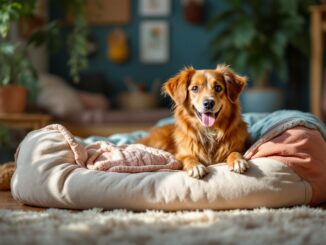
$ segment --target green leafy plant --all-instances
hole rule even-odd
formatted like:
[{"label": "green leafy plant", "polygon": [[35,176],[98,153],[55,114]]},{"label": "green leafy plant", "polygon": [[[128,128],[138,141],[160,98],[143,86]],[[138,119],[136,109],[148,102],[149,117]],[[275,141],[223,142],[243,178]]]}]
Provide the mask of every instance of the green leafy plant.
[{"label": "green leafy plant", "polygon": [[25,54],[26,53],[25,48],[18,43],[7,41],[9,29],[11,22],[19,20],[20,17],[32,15],[35,4],[35,0],[22,0],[8,1],[0,0],[0,34],[1,38],[0,47],[0,86],[3,86],[11,84],[15,84],[23,86],[28,90],[30,99],[35,99],[37,91],[36,80],[37,82],[37,75],[35,70],[30,61]]},{"label": "green leafy plant", "polygon": [[26,16],[31,16],[35,7],[35,0],[0,0],[0,35],[2,38],[6,38],[8,34],[9,30],[10,23],[11,23],[20,19],[21,17]]},{"label": "green leafy plant", "polygon": [[73,81],[78,82],[79,82],[79,75],[80,71],[81,71],[88,67],[87,52],[87,39],[86,39],[88,32],[87,27],[87,23],[85,19],[82,15],[77,15],[76,17],[74,29],[68,39],[69,55],[68,65],[70,66],[70,75],[73,79]]},{"label": "green leafy plant", "polygon": [[37,91],[37,83],[36,85],[37,78],[37,74],[33,66],[29,60],[24,53],[24,49],[18,44],[9,42],[2,42],[0,45],[0,86],[3,86],[11,84],[16,84],[25,87],[28,91],[29,96],[33,101],[36,97]]},{"label": "green leafy plant", "polygon": [[3,147],[8,145],[10,141],[10,134],[8,128],[6,127],[2,124],[0,124],[0,147]]},{"label": "green leafy plant", "polygon": [[[66,45],[69,56],[67,64],[70,70],[70,75],[74,82],[79,82],[79,73],[88,67],[87,50],[88,23],[86,19],[85,12],[85,6],[86,0],[71,0],[67,1],[63,0],[60,0],[56,2],[58,3],[65,15],[69,15],[73,18],[73,22],[72,31],[67,35]],[[39,29],[34,31],[31,35],[28,42],[33,45],[38,46],[47,43],[51,51],[56,52],[62,48],[62,28],[63,24],[61,20],[53,20],[43,27]]]},{"label": "green leafy plant", "polygon": [[281,80],[285,81],[287,78],[287,64],[285,56],[288,47],[291,46],[306,55],[309,53],[309,41],[307,33],[305,15],[308,5],[313,1],[307,0],[275,0],[271,1],[255,0],[243,1],[245,0],[225,0],[227,7],[219,12],[207,24],[208,29],[217,31],[212,40],[211,45],[215,61],[224,62],[230,65],[238,72],[248,72],[253,81],[255,86],[266,86],[268,82],[271,72],[275,72]]},{"label": "green leafy plant", "polygon": [[[55,3],[59,4],[64,13],[73,17],[73,24],[71,33],[68,34],[66,45],[69,54],[69,58],[67,64],[70,70],[70,75],[75,82],[79,82],[79,75],[82,70],[86,69],[88,65],[87,54],[87,45],[88,25],[84,11],[86,0],[71,0],[67,1],[63,0],[56,0]],[[0,35],[3,41],[6,39],[9,31],[9,27],[11,23],[18,20],[23,17],[33,17],[36,0],[0,0]],[[62,34],[61,30],[63,25],[61,20],[53,20],[44,26],[35,30],[30,36],[28,40],[28,45],[40,46],[46,42],[51,51],[57,52],[56,51],[60,50],[62,42]],[[12,49],[18,51],[17,47]],[[24,57],[20,57],[21,62]]]}]

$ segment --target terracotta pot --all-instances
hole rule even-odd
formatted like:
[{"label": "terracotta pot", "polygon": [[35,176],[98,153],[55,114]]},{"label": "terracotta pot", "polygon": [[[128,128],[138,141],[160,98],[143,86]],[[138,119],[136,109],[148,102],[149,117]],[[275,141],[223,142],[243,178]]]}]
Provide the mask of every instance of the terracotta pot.
[{"label": "terracotta pot", "polygon": [[6,86],[0,86],[0,113],[21,113],[25,110],[27,103],[27,92],[26,88],[16,85],[8,85]]}]

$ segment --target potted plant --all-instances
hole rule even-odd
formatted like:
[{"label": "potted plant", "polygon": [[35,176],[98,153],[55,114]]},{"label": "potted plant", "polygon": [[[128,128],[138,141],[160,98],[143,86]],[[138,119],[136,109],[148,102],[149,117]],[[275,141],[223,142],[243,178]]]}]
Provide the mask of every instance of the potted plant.
[{"label": "potted plant", "polygon": [[[22,20],[26,24],[35,18],[34,13],[36,0],[12,0],[10,1],[0,0],[0,94],[0,113],[16,113],[23,112],[26,107],[28,97],[32,99],[36,99],[37,87],[37,74],[32,64],[26,55],[26,49],[27,45],[31,45],[38,46],[47,43],[49,48],[57,49],[58,44],[62,38],[60,29],[62,29],[58,20],[51,21],[47,24],[36,29],[27,36],[27,43],[23,44],[8,40],[8,35],[11,23]],[[72,31],[67,37],[68,50],[69,54],[68,65],[70,69],[70,74],[73,80],[79,82],[79,73],[87,67],[87,44],[86,40],[87,34],[87,22],[84,13],[85,0],[74,0],[68,1],[60,0],[59,3],[64,12],[70,14],[75,17]]]},{"label": "potted plant", "polygon": [[19,113],[24,111],[27,103],[27,96],[35,97],[36,87],[36,73],[31,63],[25,54],[24,48],[20,44],[8,41],[8,35],[11,23],[18,20],[23,16],[28,16],[32,14],[35,4],[34,2],[30,0],[25,1],[19,0],[14,1],[0,1],[0,65],[0,113]]},{"label": "potted plant", "polygon": [[229,0],[225,2],[226,8],[222,10],[208,22],[208,30],[218,29],[211,43],[211,47],[215,60],[219,62],[223,62],[232,66],[232,68],[238,72],[248,74],[253,84],[252,88],[246,90],[243,94],[242,100],[245,111],[267,112],[279,109],[283,106],[283,99],[282,90],[270,87],[271,76],[272,74],[282,81],[286,81],[288,76],[287,69],[286,53],[289,47],[291,47],[307,55],[308,53],[309,41],[307,33],[305,19],[303,13],[311,1],[309,0],[302,0],[286,1],[282,0],[268,1],[257,0],[249,1]]},{"label": "potted plant", "polygon": [[27,103],[27,98],[35,99],[37,88],[37,77],[36,72],[28,58],[24,54],[24,52],[18,44],[6,42],[1,42],[0,47],[0,113],[20,113],[24,111],[26,107]]}]

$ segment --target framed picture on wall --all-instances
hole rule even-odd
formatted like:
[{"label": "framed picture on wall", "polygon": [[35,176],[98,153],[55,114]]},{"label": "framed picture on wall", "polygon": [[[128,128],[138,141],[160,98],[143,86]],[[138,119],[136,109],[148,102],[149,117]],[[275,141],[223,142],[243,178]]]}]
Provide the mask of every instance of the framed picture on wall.
[{"label": "framed picture on wall", "polygon": [[139,0],[139,11],[141,16],[167,16],[170,14],[171,10],[171,0]]},{"label": "framed picture on wall", "polygon": [[[130,0],[85,0],[85,14],[89,24],[94,25],[106,25],[117,24],[121,25],[130,23],[131,17],[131,9],[132,1]],[[65,16],[69,24],[73,21],[73,16]],[[45,0],[40,0],[43,1]]]},{"label": "framed picture on wall", "polygon": [[149,20],[141,22],[140,27],[140,61],[143,63],[153,64],[154,63],[167,63],[169,59],[169,29],[168,23],[166,21],[158,20]]}]

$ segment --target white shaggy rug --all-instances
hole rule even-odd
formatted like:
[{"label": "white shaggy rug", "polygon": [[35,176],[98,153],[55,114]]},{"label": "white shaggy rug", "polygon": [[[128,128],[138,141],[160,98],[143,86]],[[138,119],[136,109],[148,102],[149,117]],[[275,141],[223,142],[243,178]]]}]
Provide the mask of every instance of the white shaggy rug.
[{"label": "white shaggy rug", "polygon": [[151,211],[135,213],[122,210],[106,211],[95,209],[78,212],[72,212],[64,210],[52,209],[41,212],[35,212],[0,210],[0,244],[96,244],[240,244],[247,245],[261,244],[265,245],[278,244],[326,244],[326,210],[304,207],[285,209],[266,209],[225,211],[221,212],[208,210],[202,211],[168,213],[157,211]]}]

